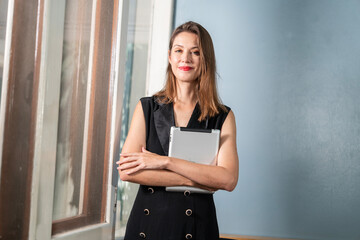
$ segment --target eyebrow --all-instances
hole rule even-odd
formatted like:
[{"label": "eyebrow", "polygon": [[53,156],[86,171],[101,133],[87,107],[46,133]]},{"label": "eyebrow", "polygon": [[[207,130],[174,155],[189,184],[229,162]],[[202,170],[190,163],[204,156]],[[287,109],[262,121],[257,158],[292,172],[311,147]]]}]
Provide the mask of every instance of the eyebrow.
[{"label": "eyebrow", "polygon": [[[184,48],[184,46],[179,44],[175,44],[177,45],[173,45],[173,47],[179,47]],[[193,46],[195,47],[189,48],[191,49],[200,48],[197,46]]]}]

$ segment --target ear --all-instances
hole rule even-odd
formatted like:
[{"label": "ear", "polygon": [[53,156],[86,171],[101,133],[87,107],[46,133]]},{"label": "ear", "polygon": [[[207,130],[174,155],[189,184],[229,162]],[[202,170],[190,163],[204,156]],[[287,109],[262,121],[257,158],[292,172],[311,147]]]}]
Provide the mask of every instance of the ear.
[{"label": "ear", "polygon": [[171,52],[172,51],[168,50],[168,60],[171,65],[170,60],[171,56]]}]

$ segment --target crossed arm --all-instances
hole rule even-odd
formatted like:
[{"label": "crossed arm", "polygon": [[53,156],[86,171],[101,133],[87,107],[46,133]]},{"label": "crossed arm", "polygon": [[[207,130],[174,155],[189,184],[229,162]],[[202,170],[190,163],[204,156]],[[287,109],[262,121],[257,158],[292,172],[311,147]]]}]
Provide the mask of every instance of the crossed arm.
[{"label": "crossed arm", "polygon": [[222,127],[220,138],[220,144],[218,153],[217,166],[199,164],[171,157],[158,155],[145,150],[146,140],[146,136],[145,121],[141,104],[139,101],[135,109],[128,135],[123,147],[120,159],[117,163],[120,177],[124,181],[128,181],[146,185],[159,186],[177,186],[182,185],[199,187],[212,190],[223,189],[231,192],[236,186],[238,178],[238,158],[236,146],[236,130],[234,114],[230,111]]}]

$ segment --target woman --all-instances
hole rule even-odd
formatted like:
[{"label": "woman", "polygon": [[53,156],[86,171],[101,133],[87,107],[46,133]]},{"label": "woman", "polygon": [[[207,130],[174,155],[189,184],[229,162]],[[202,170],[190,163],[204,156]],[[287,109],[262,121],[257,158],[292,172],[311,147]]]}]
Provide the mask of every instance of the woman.
[{"label": "woman", "polygon": [[[192,22],[188,22],[178,27],[174,32],[170,40],[168,55],[169,62],[167,70],[167,79],[165,88],[153,96],[142,98],[136,106],[128,135],[123,147],[118,169],[122,180],[141,184],[126,229],[125,240],[142,239],[167,240],[188,239],[206,240],[219,239],[219,235],[215,208],[212,194],[202,194],[185,192],[165,192],[165,186],[194,186],[209,190],[223,189],[231,192],[235,188],[238,178],[238,157],[236,147],[236,131],[234,114],[229,108],[221,104],[218,97],[216,87],[216,75],[215,56],[212,41],[208,32],[199,24]],[[179,159],[168,157],[168,151],[170,127],[174,125],[180,127],[216,129],[221,130],[220,137],[220,144],[216,166],[199,164]]]}]

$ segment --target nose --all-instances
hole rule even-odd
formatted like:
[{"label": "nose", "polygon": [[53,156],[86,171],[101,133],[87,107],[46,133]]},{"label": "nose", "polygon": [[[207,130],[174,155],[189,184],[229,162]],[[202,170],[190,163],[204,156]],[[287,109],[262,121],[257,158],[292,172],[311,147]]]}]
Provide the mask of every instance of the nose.
[{"label": "nose", "polygon": [[188,51],[184,51],[181,57],[181,61],[186,63],[191,62],[192,58],[191,57],[191,53]]}]

